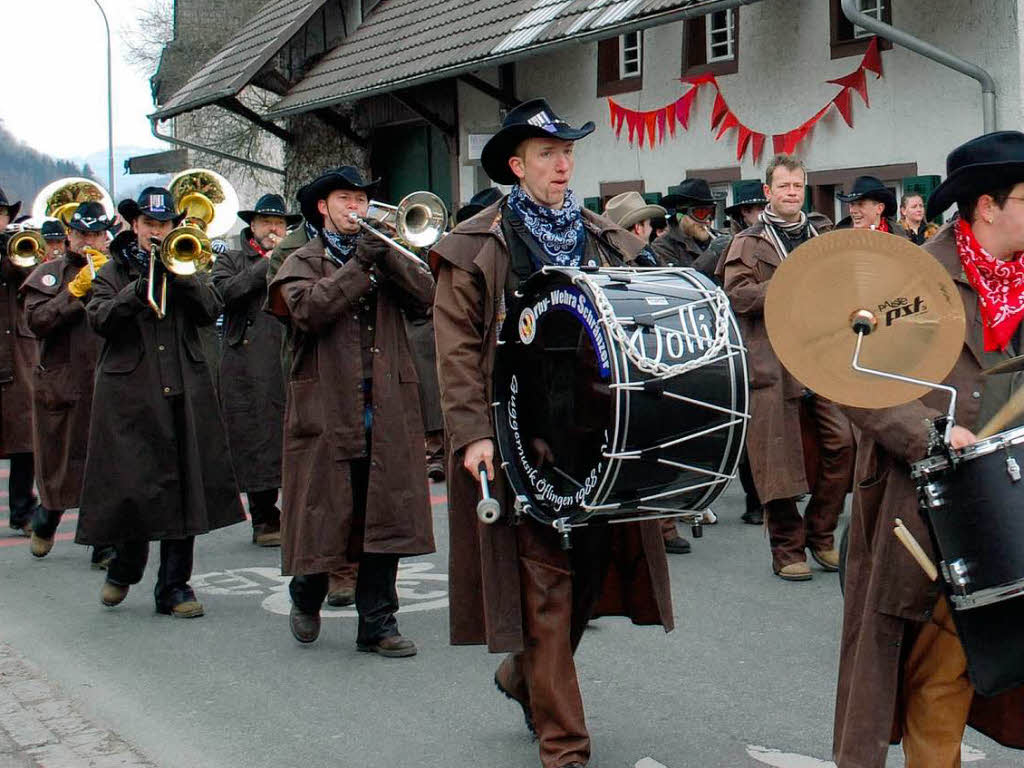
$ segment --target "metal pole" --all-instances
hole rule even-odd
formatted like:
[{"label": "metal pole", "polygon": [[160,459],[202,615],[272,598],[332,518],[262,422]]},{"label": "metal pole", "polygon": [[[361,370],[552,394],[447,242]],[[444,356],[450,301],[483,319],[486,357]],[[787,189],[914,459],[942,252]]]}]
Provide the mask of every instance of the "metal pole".
[{"label": "metal pole", "polygon": [[107,16],[99,0],[93,0],[100,11],[105,25],[107,44],[107,89],[108,123],[108,191],[112,199],[115,199],[114,159],[113,144],[112,94],[111,35]]}]

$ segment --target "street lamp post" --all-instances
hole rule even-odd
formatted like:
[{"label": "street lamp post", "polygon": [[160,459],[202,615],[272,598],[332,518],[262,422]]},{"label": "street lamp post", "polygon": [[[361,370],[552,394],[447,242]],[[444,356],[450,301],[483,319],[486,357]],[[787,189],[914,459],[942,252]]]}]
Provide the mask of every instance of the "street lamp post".
[{"label": "street lamp post", "polygon": [[109,187],[108,191],[112,199],[115,199],[114,161],[113,142],[112,99],[112,92],[111,39],[109,23],[105,12],[99,0],[94,0],[102,15],[106,29],[107,51],[107,95],[108,117],[108,183]]}]

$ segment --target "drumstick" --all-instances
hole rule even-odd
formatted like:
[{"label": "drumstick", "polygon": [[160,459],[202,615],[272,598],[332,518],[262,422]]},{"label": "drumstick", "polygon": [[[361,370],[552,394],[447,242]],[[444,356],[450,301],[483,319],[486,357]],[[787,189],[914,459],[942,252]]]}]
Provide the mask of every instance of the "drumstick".
[{"label": "drumstick", "polygon": [[894,532],[896,536],[924,571],[931,581],[936,581],[938,577],[937,569],[911,532],[905,526],[900,518],[896,518]]},{"label": "drumstick", "polygon": [[983,428],[977,434],[977,438],[982,439],[990,437],[1001,431],[1019,416],[1024,410],[1024,386],[1015,392],[1007,402],[1003,405]]}]

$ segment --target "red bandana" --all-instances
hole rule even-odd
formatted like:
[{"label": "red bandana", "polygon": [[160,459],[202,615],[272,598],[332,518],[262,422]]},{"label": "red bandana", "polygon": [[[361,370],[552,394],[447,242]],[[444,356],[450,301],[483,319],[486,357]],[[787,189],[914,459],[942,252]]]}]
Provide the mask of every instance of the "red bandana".
[{"label": "red bandana", "polygon": [[257,252],[260,256],[264,257],[268,257],[268,252],[263,249],[258,242],[254,238],[250,238],[248,242],[252,249]]},{"label": "red bandana", "polygon": [[984,326],[984,351],[1005,350],[1024,316],[1024,252],[1017,253],[1012,260],[999,260],[987,253],[977,240],[969,223],[959,217],[954,226],[957,248],[967,279],[978,295]]},{"label": "red bandana", "polygon": [[890,233],[890,229],[886,219],[884,217],[880,219],[879,224],[875,227],[876,231]]}]

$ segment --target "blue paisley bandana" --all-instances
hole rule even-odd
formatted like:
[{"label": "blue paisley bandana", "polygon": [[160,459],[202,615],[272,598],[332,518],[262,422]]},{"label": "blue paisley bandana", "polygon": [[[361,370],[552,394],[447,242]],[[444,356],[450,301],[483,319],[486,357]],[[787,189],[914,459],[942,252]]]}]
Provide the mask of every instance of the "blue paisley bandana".
[{"label": "blue paisley bandana", "polygon": [[356,246],[356,242],[362,233],[348,234],[330,231],[324,228],[321,233],[328,249],[334,257],[344,263],[352,254]]},{"label": "blue paisley bandana", "polygon": [[557,266],[577,267],[582,259],[586,241],[584,224],[579,204],[571,190],[567,190],[562,208],[557,210],[540,205],[528,196],[520,185],[515,185],[508,196],[508,205],[522,220],[526,228],[541,246],[550,261]]}]

